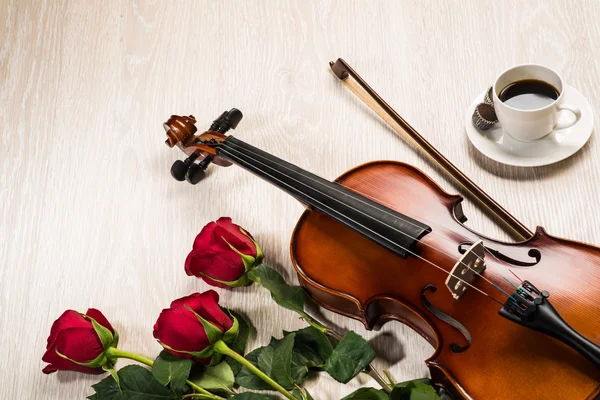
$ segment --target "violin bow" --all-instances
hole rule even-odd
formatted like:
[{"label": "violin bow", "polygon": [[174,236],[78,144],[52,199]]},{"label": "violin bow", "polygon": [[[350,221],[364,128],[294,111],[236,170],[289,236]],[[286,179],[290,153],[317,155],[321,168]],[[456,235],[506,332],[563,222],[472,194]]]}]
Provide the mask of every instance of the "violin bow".
[{"label": "violin bow", "polygon": [[534,233],[512,215],[469,178],[443,155],[398,114],[395,110],[368,85],[345,60],[338,57],[337,61],[328,63],[335,76],[377,114],[384,120],[402,137],[429,158],[468,192],[471,196],[492,213],[521,240],[526,240],[533,237]]}]

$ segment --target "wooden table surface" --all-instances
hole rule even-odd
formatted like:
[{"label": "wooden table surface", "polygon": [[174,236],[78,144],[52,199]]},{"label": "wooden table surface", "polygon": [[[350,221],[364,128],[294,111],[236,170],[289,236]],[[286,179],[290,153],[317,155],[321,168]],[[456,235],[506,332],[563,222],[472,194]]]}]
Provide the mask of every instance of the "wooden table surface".
[{"label": "wooden table surface", "polygon": [[[469,144],[463,126],[466,106],[507,66],[534,61],[555,68],[595,106],[600,104],[599,1],[515,1],[493,0],[447,1],[217,1],[135,2],[116,1],[2,0],[0,11],[0,120],[1,126],[0,157],[0,399],[84,399],[97,378],[66,372],[43,376],[41,359],[52,322],[66,309],[100,308],[121,333],[120,348],[155,356],[161,349],[152,336],[152,327],[161,309],[177,297],[208,289],[206,283],[186,275],[182,265],[195,236],[205,223],[226,215],[252,232],[265,250],[267,261],[296,282],[289,258],[289,237],[302,208],[295,200],[238,168],[214,168],[198,187],[174,181],[168,172],[172,162],[183,155],[166,147],[162,123],[172,114],[194,114],[203,128],[227,108],[238,107],[246,115],[235,135],[331,180],[353,166],[370,160],[393,159],[416,165],[453,193],[458,189],[397,136],[330,74],[328,62],[342,56],[364,76],[410,123],[528,227],[542,225],[554,234],[600,245],[599,203],[600,143],[595,135],[577,155],[555,165],[531,169],[508,167],[488,160]],[[366,332],[360,324],[327,312],[322,315],[333,324],[366,335],[380,356],[375,365],[389,369],[397,381],[426,376],[424,361],[433,350],[422,338],[398,323],[390,323],[378,332]],[[278,308],[257,285],[233,291],[219,290],[223,304],[240,311],[255,323],[250,346],[264,345],[282,330],[304,326],[293,313]],[[343,386],[323,376],[307,385],[317,399],[339,399],[361,385],[377,385],[365,377]],[[467,200],[468,225],[491,236],[506,239],[506,234]]]}]

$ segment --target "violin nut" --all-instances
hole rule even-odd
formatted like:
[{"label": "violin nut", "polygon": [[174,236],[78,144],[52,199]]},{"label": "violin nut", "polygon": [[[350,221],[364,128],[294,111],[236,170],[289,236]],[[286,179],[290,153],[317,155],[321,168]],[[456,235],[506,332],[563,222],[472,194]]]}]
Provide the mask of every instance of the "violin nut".
[{"label": "violin nut", "polygon": [[170,147],[174,147],[177,143],[184,143],[190,139],[197,131],[197,127],[195,126],[196,120],[193,115],[187,116],[172,115],[163,125],[168,139],[164,142]]}]

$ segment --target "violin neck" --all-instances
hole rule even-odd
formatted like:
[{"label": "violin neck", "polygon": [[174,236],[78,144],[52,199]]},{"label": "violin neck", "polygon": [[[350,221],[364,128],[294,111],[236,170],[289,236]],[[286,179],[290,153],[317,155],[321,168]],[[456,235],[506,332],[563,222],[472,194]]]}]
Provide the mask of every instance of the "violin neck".
[{"label": "violin neck", "polygon": [[317,210],[345,225],[404,258],[409,254],[415,252],[417,242],[426,234],[431,231],[431,227],[373,201],[336,183],[328,181],[231,136],[217,147],[218,155],[257,175],[288,193],[312,209]]}]

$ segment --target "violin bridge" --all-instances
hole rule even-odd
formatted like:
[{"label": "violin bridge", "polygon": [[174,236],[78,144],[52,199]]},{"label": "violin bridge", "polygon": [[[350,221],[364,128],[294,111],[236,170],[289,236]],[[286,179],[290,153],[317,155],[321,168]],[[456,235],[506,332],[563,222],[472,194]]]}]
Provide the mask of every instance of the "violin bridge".
[{"label": "violin bridge", "polygon": [[486,267],[484,262],[485,248],[482,240],[476,242],[468,249],[465,252],[460,259],[454,266],[448,276],[445,283],[454,298],[457,300],[465,294],[469,286],[465,283],[472,284],[476,277],[484,271]]}]

